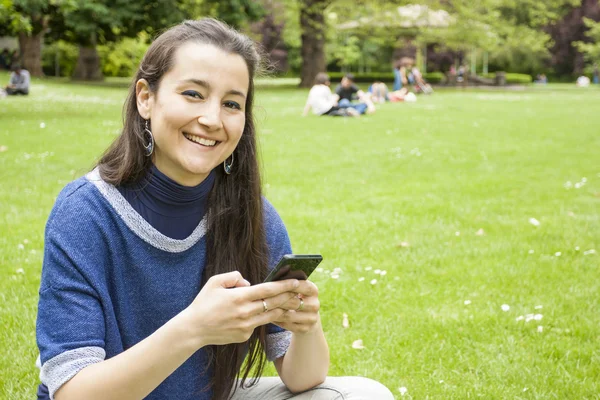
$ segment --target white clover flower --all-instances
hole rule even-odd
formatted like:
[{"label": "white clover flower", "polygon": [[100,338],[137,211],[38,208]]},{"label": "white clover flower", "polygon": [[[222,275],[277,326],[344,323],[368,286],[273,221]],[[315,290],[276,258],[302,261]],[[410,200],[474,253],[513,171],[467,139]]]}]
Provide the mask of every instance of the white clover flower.
[{"label": "white clover flower", "polygon": [[408,392],[406,391],[408,391],[406,387],[401,387],[398,389],[402,397],[403,396]]},{"label": "white clover flower", "polygon": [[365,280],[365,278],[363,277],[361,277],[357,279],[359,280],[357,281],[361,282]]},{"label": "white clover flower", "polygon": [[359,340],[355,340],[352,344],[352,348],[357,349],[364,349],[365,347],[363,343],[362,339],[357,339]]},{"label": "white clover flower", "polygon": [[555,255],[557,257],[559,257],[563,254],[560,252],[556,252]]},{"label": "white clover flower", "polygon": [[320,273],[324,271],[322,267],[318,267],[315,269],[317,270],[315,271]]},{"label": "white clover flower", "polygon": [[525,322],[528,322],[534,319],[534,314],[526,314],[525,318]]},{"label": "white clover flower", "polygon": [[334,279],[339,279],[339,275],[334,273],[332,275],[331,273],[331,278]]},{"label": "white clover flower", "polygon": [[530,254],[534,254],[535,251],[532,249],[531,249],[527,252]]},{"label": "white clover flower", "polygon": [[374,279],[370,281],[370,284],[373,285],[377,284],[377,280],[375,279]]},{"label": "white clover flower", "polygon": [[376,274],[380,274],[381,270],[379,269],[377,269],[373,272]]},{"label": "white clover flower", "polygon": [[519,321],[524,320],[524,316],[520,315],[522,316],[517,317],[516,320],[517,321]]},{"label": "white clover flower", "polygon": [[543,316],[542,314],[536,314],[535,313],[534,318],[536,321],[542,320]]},{"label": "white clover flower", "polygon": [[470,305],[471,304],[471,300],[465,300],[464,303],[464,305]]},{"label": "white clover flower", "polygon": [[589,249],[591,250],[584,251],[583,255],[584,253],[584,255],[595,254],[596,252],[596,250],[594,249]]},{"label": "white clover flower", "polygon": [[349,327],[349,323],[348,316],[346,313],[343,313],[343,319],[342,324],[343,328],[347,328]]},{"label": "white clover flower", "polygon": [[535,218],[530,218],[529,221],[529,223],[535,226],[540,226],[540,222]]},{"label": "white clover flower", "polygon": [[373,269],[371,268],[373,267],[369,266],[365,268],[365,271],[369,271]]},{"label": "white clover flower", "polygon": [[388,273],[387,272],[386,270],[382,270],[380,273],[380,276],[384,276]]},{"label": "white clover flower", "polygon": [[458,231],[456,231],[455,234],[456,236],[460,236],[460,232]]},{"label": "white clover flower", "polygon": [[503,304],[501,307],[501,309],[505,312],[506,312],[510,310],[510,306],[506,304]]},{"label": "white clover flower", "polygon": [[40,123],[40,128],[43,129],[46,127],[46,124],[43,122]]},{"label": "white clover flower", "polygon": [[541,309],[544,307],[542,305],[538,305],[533,308],[537,309]]},{"label": "white clover flower", "polygon": [[24,269],[22,268],[18,268],[16,271],[17,274],[24,274]]},{"label": "white clover flower", "polygon": [[540,333],[544,332],[543,331],[543,326],[538,326],[537,328],[537,332]]},{"label": "white clover flower", "polygon": [[575,251],[579,251],[580,249],[579,245],[578,247],[577,245],[575,248]]},{"label": "white clover flower", "polygon": [[23,250],[24,249],[24,245],[22,244],[18,244],[18,249]]}]

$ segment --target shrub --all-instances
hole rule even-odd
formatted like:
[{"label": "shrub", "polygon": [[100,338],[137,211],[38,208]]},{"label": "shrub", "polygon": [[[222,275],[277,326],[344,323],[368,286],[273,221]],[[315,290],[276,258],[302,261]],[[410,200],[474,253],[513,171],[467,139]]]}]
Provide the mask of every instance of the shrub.
[{"label": "shrub", "polygon": [[48,76],[56,76],[56,62],[58,61],[59,76],[71,76],[76,64],[78,56],[78,49],[76,45],[60,40],[53,43],[45,45],[42,50],[42,66],[44,74]]},{"label": "shrub", "polygon": [[[527,74],[513,73],[506,73],[506,84],[528,84],[532,83],[533,79],[532,79],[531,75]],[[494,79],[496,75],[495,71],[494,73],[483,74],[482,76],[490,79]]]},{"label": "shrub", "polygon": [[[360,83],[372,83],[375,81],[390,82],[394,82],[394,75],[392,71],[388,73],[352,73],[355,78],[355,82]],[[328,74],[332,83],[340,81],[345,74],[341,72],[329,72]]]},{"label": "shrub", "polygon": [[444,73],[442,72],[431,72],[423,74],[424,79],[429,83],[434,84],[444,83],[446,81],[446,77]]},{"label": "shrub", "polygon": [[102,46],[98,46],[98,52],[100,56],[102,64],[102,71],[105,76],[118,77],[129,77],[133,75],[137,69],[140,61],[149,46],[147,42],[148,36],[145,32],[141,32],[137,38],[126,38],[116,43],[111,43]]},{"label": "shrub", "polygon": [[[355,82],[360,83],[372,83],[375,81],[379,81],[391,83],[394,81],[394,76],[393,72],[377,72],[373,73],[353,73],[355,78]],[[430,72],[423,74],[426,81],[430,83],[436,84],[444,82],[446,78],[443,72]],[[329,72],[328,74],[332,83],[339,82],[345,74],[341,72]]]}]

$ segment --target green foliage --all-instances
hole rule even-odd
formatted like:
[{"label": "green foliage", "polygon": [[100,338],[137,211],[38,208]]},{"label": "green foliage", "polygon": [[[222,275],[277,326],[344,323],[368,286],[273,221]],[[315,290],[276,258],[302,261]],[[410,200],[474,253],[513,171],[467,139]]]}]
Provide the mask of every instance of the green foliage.
[{"label": "green foliage", "polygon": [[584,54],[586,61],[591,62],[596,62],[600,61],[600,23],[588,18],[584,18],[584,24],[588,29],[585,34],[590,40],[590,42],[579,41],[572,43],[580,52]]},{"label": "green foliage", "polygon": [[510,84],[528,84],[532,83],[532,76],[527,74],[513,73],[507,73],[506,76],[506,82]]},{"label": "green foliage", "polygon": [[78,56],[78,47],[75,45],[62,40],[60,40],[44,46],[42,50],[42,67],[46,76],[54,76],[56,73],[56,62],[58,58],[59,72],[60,76],[71,76],[76,64]]},{"label": "green foliage", "polygon": [[60,9],[67,0],[0,0],[0,36],[9,35],[16,35],[20,33],[37,34],[47,28],[48,22],[52,17],[58,13]]},{"label": "green foliage", "polygon": [[444,83],[446,80],[446,75],[442,72],[429,72],[422,75],[426,82],[428,82],[434,84]]},{"label": "green foliage", "polygon": [[129,77],[133,76],[142,58],[149,46],[148,42],[149,38],[148,34],[142,32],[135,38],[126,38],[116,43],[110,43],[106,45],[98,46],[98,51],[102,64],[102,71],[105,76],[120,77]]},{"label": "green foliage", "polygon": [[[372,83],[375,81],[390,82],[394,82],[394,76],[392,72],[387,73],[352,73],[354,76],[354,81],[358,83]],[[334,82],[339,82],[346,73],[340,72],[327,72],[333,85]]]},{"label": "green foliage", "polygon": [[217,18],[236,28],[240,28],[244,26],[249,22],[256,21],[265,15],[265,10],[260,2],[249,0],[182,0],[178,8],[185,13],[186,17],[195,19],[201,17],[212,17]]},{"label": "green foliage", "polygon": [[[394,81],[394,76],[393,72],[377,72],[373,73],[352,73],[355,78],[355,82],[362,83],[372,83],[376,81],[386,82],[390,83]],[[423,74],[424,79],[428,82],[433,84],[437,84],[442,83],[446,80],[445,74],[441,72],[431,72]],[[328,72],[330,79],[332,83],[342,80],[340,79],[346,74],[342,72]]]},{"label": "green foliage", "polygon": [[[505,73],[506,81],[507,84],[529,84],[533,82],[532,76],[528,74],[514,73]],[[496,73],[489,73],[487,74],[483,74],[482,76],[489,79],[493,79],[496,77]]]},{"label": "green foliage", "polygon": [[334,49],[331,55],[335,59],[337,64],[343,68],[348,67],[357,63],[361,59],[362,55],[361,43],[359,38],[355,36],[350,36],[344,37],[340,35],[343,38],[338,45]]}]

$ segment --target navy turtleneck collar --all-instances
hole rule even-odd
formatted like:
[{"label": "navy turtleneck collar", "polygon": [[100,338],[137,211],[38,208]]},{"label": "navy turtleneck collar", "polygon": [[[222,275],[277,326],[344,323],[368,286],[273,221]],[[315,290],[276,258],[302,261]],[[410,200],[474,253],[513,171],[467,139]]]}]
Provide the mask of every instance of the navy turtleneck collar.
[{"label": "navy turtleneck collar", "polygon": [[189,205],[207,197],[214,184],[215,174],[213,170],[202,183],[196,186],[190,187],[181,185],[164,174],[153,164],[149,172],[144,180],[146,185],[145,190],[158,201],[175,206],[180,206]]},{"label": "navy turtleneck collar", "polygon": [[119,191],[139,214],[156,229],[163,234],[174,239],[184,239],[190,235],[198,225],[204,216],[209,193],[214,185],[216,173],[213,169],[206,179],[197,186],[189,187],[181,185],[158,170],[153,164],[145,178],[136,184],[129,186],[122,186],[116,187]]}]

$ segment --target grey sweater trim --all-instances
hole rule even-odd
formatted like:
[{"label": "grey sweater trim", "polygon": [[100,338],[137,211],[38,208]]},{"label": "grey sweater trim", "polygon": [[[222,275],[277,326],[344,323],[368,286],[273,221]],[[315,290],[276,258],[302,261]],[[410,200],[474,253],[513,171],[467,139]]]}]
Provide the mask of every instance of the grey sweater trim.
[{"label": "grey sweater trim", "polygon": [[207,229],[207,217],[205,216],[189,237],[182,240],[173,239],[164,235],[147,222],[129,203],[114,186],[102,180],[100,176],[98,168],[95,169],[86,175],[86,179],[95,185],[95,186],[111,205],[129,228],[139,237],[151,245],[161,250],[173,253],[179,253],[187,250],[197,243],[205,234]]},{"label": "grey sweater trim", "polygon": [[267,335],[266,340],[266,356],[269,361],[273,361],[278,358],[282,357],[287,351],[289,347],[291,342],[291,338],[292,334],[288,331],[284,331],[282,332],[272,333]]},{"label": "grey sweater trim", "polygon": [[55,392],[63,385],[77,374],[81,370],[90,365],[103,361],[106,356],[105,350],[100,347],[83,347],[62,353],[47,361],[42,365],[40,373],[40,379],[43,384],[47,386],[50,395],[50,399],[54,399]]}]

